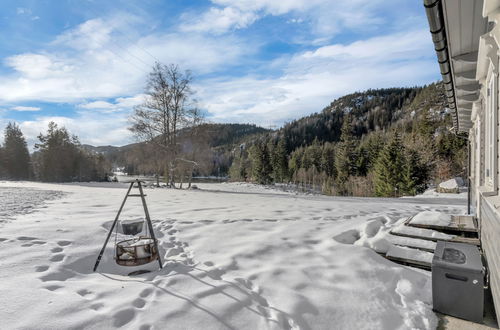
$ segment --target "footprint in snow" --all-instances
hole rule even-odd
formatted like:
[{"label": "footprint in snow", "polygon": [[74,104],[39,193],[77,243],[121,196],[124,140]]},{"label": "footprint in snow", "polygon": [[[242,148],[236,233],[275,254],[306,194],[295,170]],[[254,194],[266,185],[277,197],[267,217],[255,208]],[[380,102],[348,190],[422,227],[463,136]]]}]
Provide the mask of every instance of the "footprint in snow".
[{"label": "footprint in snow", "polygon": [[114,326],[119,327],[121,327],[125,325],[131,321],[135,318],[135,310],[131,308],[126,308],[114,314],[113,319],[114,317],[114,323],[113,321]]},{"label": "footprint in snow", "polygon": [[44,287],[44,288],[50,291],[55,291],[61,288],[62,288],[62,286],[56,285],[51,285]]},{"label": "footprint in snow", "polygon": [[49,260],[53,262],[59,262],[63,260],[65,256],[64,254],[55,254],[57,255],[53,255]]},{"label": "footprint in snow", "polygon": [[35,267],[35,271],[38,272],[44,272],[48,270],[49,268],[49,266],[43,265]]},{"label": "footprint in snow", "polygon": [[134,306],[139,309],[143,308],[146,304],[146,301],[144,299],[140,298],[137,298],[132,302],[133,306]]},{"label": "footprint in snow", "polygon": [[82,290],[78,290],[77,293],[78,294],[83,297],[87,296],[91,294],[93,294],[93,292],[89,290],[85,289],[80,289]]},{"label": "footprint in snow", "polygon": [[38,239],[35,237],[24,236],[21,236],[16,238],[18,239],[16,240],[25,241],[30,241]]},{"label": "footprint in snow", "polygon": [[97,303],[90,305],[90,308],[96,311],[97,311],[104,307],[104,304],[100,303]]},{"label": "footprint in snow", "polygon": [[57,244],[60,246],[67,246],[73,243],[71,241],[67,241],[63,240],[62,241],[58,241]]},{"label": "footprint in snow", "polygon": [[35,245],[43,245],[47,243],[47,242],[39,240],[31,240],[33,241],[28,241],[28,243],[25,243],[20,246],[22,247],[29,247]]},{"label": "footprint in snow", "polygon": [[142,291],[141,292],[139,295],[140,297],[145,298],[151,295],[153,291],[153,289],[149,288],[147,288]]}]

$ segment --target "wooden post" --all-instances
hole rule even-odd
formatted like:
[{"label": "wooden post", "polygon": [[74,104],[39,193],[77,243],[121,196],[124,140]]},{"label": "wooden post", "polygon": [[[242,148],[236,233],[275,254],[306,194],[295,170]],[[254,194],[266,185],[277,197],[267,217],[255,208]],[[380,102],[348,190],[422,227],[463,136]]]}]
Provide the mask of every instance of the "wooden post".
[{"label": "wooden post", "polygon": [[136,181],[139,189],[142,202],[146,218],[151,236],[154,242],[155,247],[158,254],[158,260],[160,269],[162,269],[162,263],[159,249],[158,248],[157,240],[155,236],[154,231],[152,224],[147,206],[144,195],[141,183],[138,179]]},{"label": "wooden post", "polygon": [[94,267],[93,270],[95,272],[101,260],[101,259],[111,235],[116,224],[127,199],[131,189],[132,189],[134,182],[131,182],[131,183],[125,196],[117,214],[108,234],[104,244],[99,254]]}]

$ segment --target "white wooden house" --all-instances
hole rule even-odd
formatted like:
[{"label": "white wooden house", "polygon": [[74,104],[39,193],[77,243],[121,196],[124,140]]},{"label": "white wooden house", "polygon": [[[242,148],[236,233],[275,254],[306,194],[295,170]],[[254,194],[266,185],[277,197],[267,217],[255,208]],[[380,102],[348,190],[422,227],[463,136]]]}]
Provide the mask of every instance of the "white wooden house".
[{"label": "white wooden house", "polygon": [[499,159],[500,152],[499,133],[500,116],[499,112],[500,20],[500,0],[424,0],[430,28],[443,80],[445,84],[448,104],[453,113],[455,131],[468,133],[469,145],[469,153],[470,203],[472,211],[477,217],[480,228],[481,246],[484,252],[489,269],[490,284],[496,309],[496,314],[500,316],[500,194]]}]

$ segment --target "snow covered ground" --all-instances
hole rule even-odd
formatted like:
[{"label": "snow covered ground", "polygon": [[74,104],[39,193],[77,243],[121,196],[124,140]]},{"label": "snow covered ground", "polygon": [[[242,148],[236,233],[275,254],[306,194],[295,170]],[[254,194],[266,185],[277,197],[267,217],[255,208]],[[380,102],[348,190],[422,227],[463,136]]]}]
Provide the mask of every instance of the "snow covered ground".
[{"label": "snow covered ground", "polygon": [[[164,262],[164,270],[156,271],[156,262],[139,268],[154,270],[150,273],[130,277],[125,275],[135,269],[115,265],[113,258],[113,235],[97,273],[92,272],[93,265],[126,190],[126,184],[61,185],[24,182],[0,182],[0,319],[2,329],[105,329],[122,327],[132,329],[433,329],[438,321],[431,309],[431,292],[430,273],[393,264],[362,244],[401,218],[428,210],[463,215],[466,203],[462,196],[455,198],[422,197],[401,199],[347,198],[303,195],[245,184],[198,184],[199,190],[146,189],[148,205],[160,243],[160,252]],[[129,199],[122,219],[134,219],[142,215],[138,198]],[[118,233],[118,240],[125,237]]]}]

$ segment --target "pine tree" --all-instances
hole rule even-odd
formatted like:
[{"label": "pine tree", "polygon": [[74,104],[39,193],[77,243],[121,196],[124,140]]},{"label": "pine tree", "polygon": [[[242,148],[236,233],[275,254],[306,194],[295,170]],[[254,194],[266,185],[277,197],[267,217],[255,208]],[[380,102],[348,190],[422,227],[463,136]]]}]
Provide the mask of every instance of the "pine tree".
[{"label": "pine tree", "polygon": [[427,187],[427,182],[429,178],[429,170],[426,164],[422,164],[421,158],[418,152],[414,150],[409,150],[406,159],[406,164],[404,174],[403,181],[405,185],[404,190],[405,194],[414,195],[423,192]]},{"label": "pine tree", "polygon": [[7,177],[13,179],[19,179],[24,180],[29,178],[31,172],[30,157],[26,141],[19,127],[13,123],[9,123],[5,129],[4,147],[3,149],[4,167]]},{"label": "pine tree", "polygon": [[417,122],[417,126],[416,128],[418,133],[423,136],[428,138],[432,137],[433,134],[435,130],[433,123],[431,119],[431,115],[429,110],[423,112],[421,119]]},{"label": "pine tree", "polygon": [[298,173],[301,167],[303,155],[303,148],[298,148],[291,153],[289,163],[288,161],[289,174],[293,180],[295,184],[299,184],[298,179],[299,178]]},{"label": "pine tree", "polygon": [[232,181],[246,181],[248,176],[247,164],[248,160],[247,157],[247,153],[241,148],[237,155],[234,158],[229,170],[229,175]]},{"label": "pine tree", "polygon": [[270,158],[268,148],[266,143],[262,141],[259,141],[251,147],[250,152],[252,164],[252,171],[253,177],[256,182],[260,184],[268,184],[272,182],[272,176],[271,178],[272,171],[272,167],[270,162]]},{"label": "pine tree", "polygon": [[6,177],[5,162],[5,156],[3,147],[0,144],[0,178],[4,178]]},{"label": "pine tree", "polygon": [[340,141],[337,146],[336,151],[335,164],[337,173],[336,182],[339,193],[343,194],[347,193],[345,185],[350,175],[355,175],[356,171],[357,156],[355,151],[356,151],[357,142],[354,138],[352,132],[351,119],[350,115],[345,115],[342,127]]},{"label": "pine tree", "polygon": [[232,162],[231,166],[229,170],[229,176],[231,181],[242,181],[242,179],[240,175],[240,167],[241,161],[240,157],[235,157]]},{"label": "pine tree", "polygon": [[79,142],[77,136],[71,136],[67,130],[63,127],[59,128],[56,123],[50,122],[46,136],[41,134],[37,137],[41,142],[35,145],[35,149],[37,149],[37,166],[39,178],[44,181],[58,182],[71,181],[81,178],[81,155],[79,151]]},{"label": "pine tree", "polygon": [[404,148],[399,135],[395,130],[390,141],[381,152],[374,167],[374,174],[375,194],[378,196],[397,196],[403,192],[404,192],[408,185],[405,181],[405,177],[404,176],[406,163],[404,155]]},{"label": "pine tree", "polygon": [[273,171],[273,175],[275,182],[282,182],[288,179],[288,160],[286,150],[286,145],[283,138],[278,141],[276,146],[272,150],[272,155],[271,160]]},{"label": "pine tree", "polygon": [[328,143],[325,143],[322,150],[321,161],[321,170],[326,173],[327,177],[335,177],[336,175],[335,162],[335,151],[332,144]]},{"label": "pine tree", "polygon": [[321,146],[317,137],[313,141],[312,145],[307,148],[308,157],[312,160],[311,161],[312,166],[314,166],[316,170],[320,170],[321,166],[321,162],[322,150]]}]

